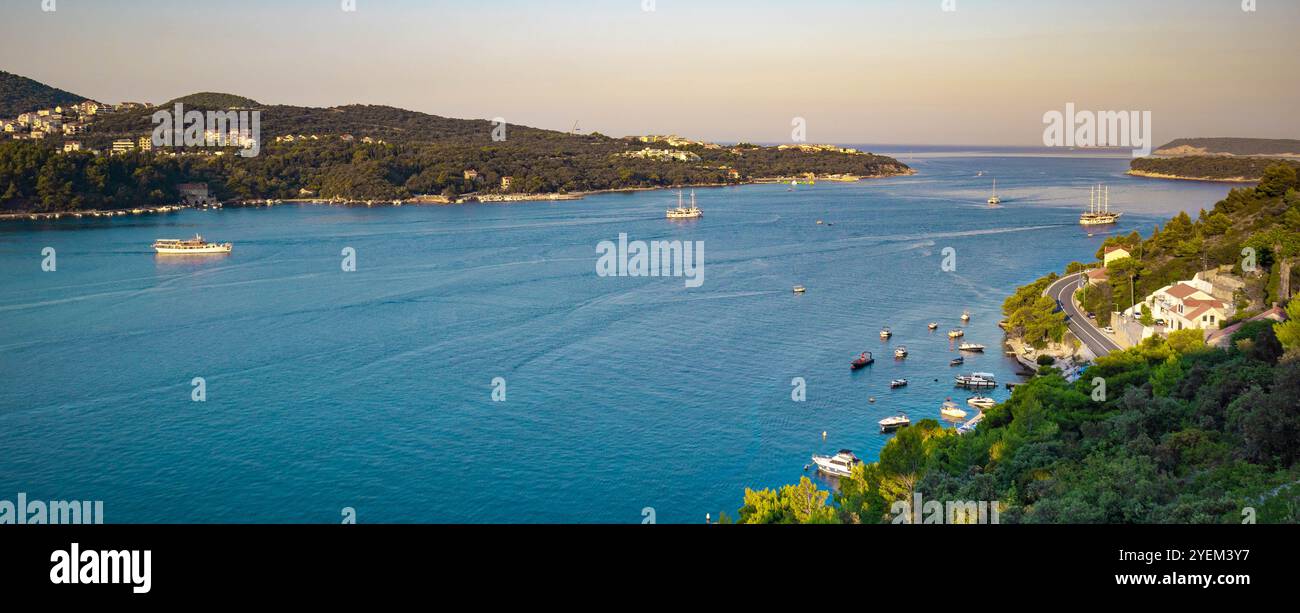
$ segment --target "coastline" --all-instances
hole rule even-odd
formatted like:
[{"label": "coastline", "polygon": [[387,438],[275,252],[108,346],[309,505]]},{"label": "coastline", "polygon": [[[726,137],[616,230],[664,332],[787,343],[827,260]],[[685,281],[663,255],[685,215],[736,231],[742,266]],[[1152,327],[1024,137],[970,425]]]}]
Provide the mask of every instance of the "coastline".
[{"label": "coastline", "polygon": [[[280,204],[295,204],[353,206],[384,206],[423,205],[494,204],[519,202],[580,200],[590,196],[612,193],[629,193],[662,190],[706,188],[785,183],[794,180],[807,180],[805,176],[755,178],[734,183],[702,183],[668,186],[616,188],[563,193],[503,194],[466,194],[453,200],[442,196],[423,195],[403,200],[380,201],[309,198],[277,199],[261,199],[234,201],[215,206],[202,206],[179,204],[104,210],[80,210],[41,212],[33,211],[17,211],[0,213],[0,221],[49,221],[70,218],[101,217],[169,213],[187,209],[234,207],[271,207]],[[869,175],[852,175],[842,174],[815,176],[814,180],[843,183],[857,182],[865,180],[917,175],[915,168],[907,167],[906,172],[888,173]]]},{"label": "coastline", "polygon": [[1191,181],[1219,183],[1234,183],[1249,184],[1258,183],[1260,179],[1252,179],[1244,177],[1221,178],[1201,177],[1191,177],[1133,170],[1129,169],[1125,174],[1136,177],[1157,179]]}]

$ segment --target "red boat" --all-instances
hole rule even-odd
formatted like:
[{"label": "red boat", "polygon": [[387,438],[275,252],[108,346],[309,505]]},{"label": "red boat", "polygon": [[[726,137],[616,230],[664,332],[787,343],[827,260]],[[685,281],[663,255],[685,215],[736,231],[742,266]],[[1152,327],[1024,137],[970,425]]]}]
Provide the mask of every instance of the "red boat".
[{"label": "red boat", "polygon": [[874,359],[871,352],[863,352],[858,358],[852,361],[851,366],[851,370],[858,370],[874,363]]}]

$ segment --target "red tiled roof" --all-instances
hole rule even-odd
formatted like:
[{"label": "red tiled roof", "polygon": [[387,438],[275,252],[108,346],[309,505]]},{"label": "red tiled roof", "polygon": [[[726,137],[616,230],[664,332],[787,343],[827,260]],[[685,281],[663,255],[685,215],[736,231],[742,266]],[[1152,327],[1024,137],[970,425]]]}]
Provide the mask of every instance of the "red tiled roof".
[{"label": "red tiled roof", "polygon": [[1108,271],[1104,268],[1100,268],[1091,270],[1086,273],[1090,279],[1094,279],[1103,280],[1108,278]]},{"label": "red tiled roof", "polygon": [[1200,290],[1184,283],[1178,283],[1170,288],[1166,293],[1180,300],[1184,299]]}]

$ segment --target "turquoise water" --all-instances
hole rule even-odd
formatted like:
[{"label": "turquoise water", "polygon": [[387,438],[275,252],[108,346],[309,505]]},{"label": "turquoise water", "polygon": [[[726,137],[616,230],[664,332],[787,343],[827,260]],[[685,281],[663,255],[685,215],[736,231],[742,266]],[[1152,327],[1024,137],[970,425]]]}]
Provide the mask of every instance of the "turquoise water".
[{"label": "turquoise water", "polygon": [[[643,508],[652,507],[659,522],[701,522],[706,513],[735,512],[746,488],[796,482],[812,455],[847,447],[872,460],[886,440],[875,421],[898,411],[936,419],[942,400],[969,396],[951,388],[953,350],[944,334],[967,308],[974,314],[966,339],[992,348],[965,365],[1012,381],[1015,367],[1000,355],[999,305],[1013,287],[1092,255],[1102,240],[1075,224],[1092,182],[1109,183],[1114,207],[1127,211],[1118,232],[1149,228],[1176,211],[1209,207],[1229,190],[1223,185],[1126,178],[1126,158],[899,152],[920,174],[912,177],[788,188],[772,185],[697,190],[703,220],[676,224],[662,218],[675,196],[665,191],[601,195],[578,201],[446,207],[352,208],[297,205],[151,216],[0,224],[0,498],[99,499],[108,522],[337,522],[343,507],[355,507],[359,522],[641,522]],[[681,278],[602,277],[595,274],[596,245],[623,232],[632,240],[703,240],[705,283],[688,289]],[[230,256],[159,259],[148,248],[153,239],[196,234],[236,244]],[[849,373],[849,360],[868,349],[879,361],[865,372]],[[994,176],[1005,205],[992,211],[984,206]],[[206,379],[207,402],[190,401],[194,377]],[[41,250],[56,248],[57,271],[41,271]],[[806,379],[807,402],[790,400],[794,377]],[[357,271],[341,271],[343,248],[356,250]],[[946,247],[956,250],[956,272],[940,270]],[[505,378],[505,402],[491,399],[496,376]],[[908,345],[910,359],[895,363],[890,347]],[[902,375],[911,386],[891,392],[888,381]],[[876,335],[885,324],[896,332],[889,344]]]}]

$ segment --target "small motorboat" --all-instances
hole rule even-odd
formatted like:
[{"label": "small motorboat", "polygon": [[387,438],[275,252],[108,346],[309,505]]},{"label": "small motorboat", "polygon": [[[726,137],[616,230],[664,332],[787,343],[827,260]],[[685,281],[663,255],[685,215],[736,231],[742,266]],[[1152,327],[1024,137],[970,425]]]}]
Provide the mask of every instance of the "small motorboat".
[{"label": "small motorboat", "polygon": [[996,405],[997,403],[994,399],[984,396],[975,396],[967,400],[967,404],[972,407],[977,408],[982,410],[990,408]]},{"label": "small motorboat", "polygon": [[892,332],[890,328],[885,327],[880,330],[879,335],[881,339],[888,339],[892,336]]},{"label": "small motorboat", "polygon": [[966,417],[967,412],[950,399],[948,399],[941,405],[941,415],[949,418],[960,419]]},{"label": "small motorboat", "polygon": [[887,433],[910,425],[910,420],[907,415],[900,413],[900,414],[882,419],[878,422],[881,429],[881,433]]},{"label": "small motorboat", "polygon": [[959,366],[964,364],[964,357],[960,357],[955,358],[950,361],[950,366],[954,367]]},{"label": "small motorboat", "polygon": [[959,345],[959,351],[976,352],[983,352],[986,348],[983,344],[973,343],[964,342]]},{"label": "small motorboat", "polygon": [[891,389],[894,389],[904,387],[908,385],[908,380],[904,378],[900,379],[891,380],[890,385]]},{"label": "small motorboat", "polygon": [[871,352],[864,352],[859,355],[860,356],[851,362],[851,370],[858,370],[874,363],[874,359]]},{"label": "small motorboat", "polygon": [[855,456],[851,450],[842,449],[833,456],[813,455],[812,460],[817,467],[819,471],[837,477],[845,477],[851,474],[853,467],[859,465],[863,462]]},{"label": "small motorboat", "polygon": [[806,292],[805,286],[801,285],[795,285],[793,288],[793,292],[797,294],[802,294]]},{"label": "small motorboat", "polygon": [[970,312],[965,310],[961,316],[961,320],[964,322],[968,322],[971,318]]},{"label": "small motorboat", "polygon": [[898,346],[894,351],[894,355],[896,359],[905,359],[908,355],[908,351],[906,346]]},{"label": "small motorboat", "polygon": [[964,330],[959,328],[948,331],[948,338],[958,338],[964,336]]},{"label": "small motorboat", "polygon": [[936,330],[939,326],[939,324],[935,322],[932,322],[928,324],[928,328],[931,332],[932,331]]}]

